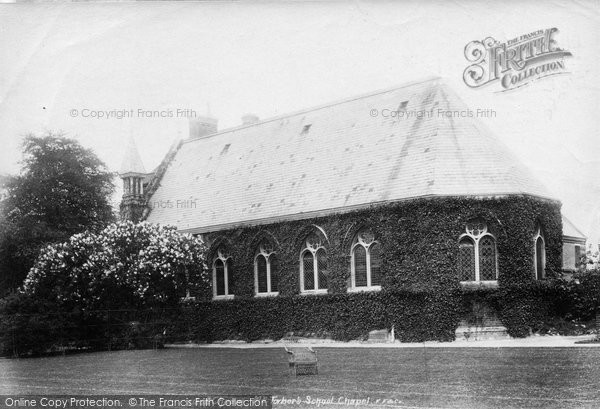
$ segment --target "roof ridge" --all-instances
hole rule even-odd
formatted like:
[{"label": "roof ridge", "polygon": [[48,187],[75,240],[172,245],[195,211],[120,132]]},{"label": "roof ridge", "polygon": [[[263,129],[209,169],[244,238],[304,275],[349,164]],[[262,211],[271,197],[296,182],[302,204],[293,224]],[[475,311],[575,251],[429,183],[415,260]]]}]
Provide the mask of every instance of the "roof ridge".
[{"label": "roof ridge", "polygon": [[[435,137],[436,141],[432,145],[431,150],[432,150],[431,154],[433,157],[433,163],[431,167],[432,180],[436,181],[438,172],[437,171],[438,165],[439,149],[440,145],[437,138],[441,138],[439,123],[435,126]],[[429,193],[432,194],[438,189],[438,186],[433,186],[429,188]],[[440,93],[440,87],[436,88],[436,93]],[[438,123],[439,122],[439,118],[437,118]]]},{"label": "roof ridge", "polygon": [[[587,237],[571,220],[562,213],[562,218],[569,223],[572,228],[578,233],[581,235],[579,236],[583,238],[587,238]],[[563,227],[563,232],[564,230],[564,225]]]},{"label": "roof ridge", "polygon": [[[544,183],[537,178],[534,174],[505,142],[502,138],[498,135],[483,121],[475,117],[467,117],[462,120],[476,129],[480,137],[488,139],[488,143],[492,143],[499,147],[504,154],[511,159],[511,162],[519,168],[519,172],[525,175],[531,180],[535,181],[544,192],[547,197],[552,198],[553,194]],[[439,90],[444,93],[446,102],[449,106],[455,109],[470,109],[469,105],[450,87],[441,84]],[[454,118],[450,116],[450,121],[454,123]]]},{"label": "roof ridge", "polygon": [[[171,164],[180,148],[183,144],[181,139],[174,141],[169,150],[163,158],[159,165],[153,170],[152,175],[146,186],[144,194],[147,203],[153,195],[158,189],[163,178],[168,168]],[[143,215],[143,219],[146,219],[149,213],[150,209],[147,205]]]},{"label": "roof ridge", "polygon": [[227,133],[240,130],[291,117],[346,103],[366,98],[391,92],[401,89],[429,82],[442,80],[442,77],[438,76],[431,76],[420,80],[413,81],[399,85],[394,86],[353,96],[307,108],[267,118],[258,122],[229,128],[210,134],[198,137],[185,139],[183,143],[193,142],[202,139],[208,139]]},{"label": "roof ridge", "polygon": [[[440,139],[448,138],[446,131],[450,130],[452,135],[456,135],[456,124],[453,115],[447,118],[439,115],[439,111],[432,115],[435,126],[435,142],[432,147],[434,151],[434,159],[432,167],[433,180],[438,181],[437,177],[439,173],[438,168],[440,164],[438,160],[441,144]],[[436,87],[434,99],[436,102],[431,109],[437,108],[446,111],[467,109],[466,103],[450,90],[452,89],[443,85]],[[434,194],[439,188],[439,186],[433,186],[429,193]],[[463,162],[465,161],[461,154],[460,150],[456,151],[460,156],[459,160]],[[471,119],[469,118],[460,118],[463,119]],[[456,145],[459,142],[455,141]]]}]

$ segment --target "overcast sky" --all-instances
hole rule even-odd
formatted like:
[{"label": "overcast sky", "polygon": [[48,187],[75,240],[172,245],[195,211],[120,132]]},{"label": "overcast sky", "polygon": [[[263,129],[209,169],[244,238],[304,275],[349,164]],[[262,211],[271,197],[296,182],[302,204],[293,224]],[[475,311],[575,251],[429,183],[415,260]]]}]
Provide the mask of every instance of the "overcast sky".
[{"label": "overcast sky", "polygon": [[[527,164],[563,205],[563,212],[585,232],[597,241],[600,222],[600,86],[599,74],[600,6],[597,1],[567,2],[406,1],[402,2],[298,2],[118,3],[32,4],[0,5],[0,174],[18,171],[19,143],[25,133],[62,130],[94,150],[112,170],[118,170],[129,134],[135,138],[147,171],[155,168],[175,139],[187,136],[188,127],[186,118],[93,119],[80,116],[83,109],[106,111],[123,109],[164,110],[191,109],[218,117],[220,129],[238,125],[243,114],[252,113],[265,118],[359,94],[438,75],[472,108],[495,109],[497,117],[484,120],[489,128]],[[574,54],[565,60],[568,74],[549,77],[512,92],[497,93],[491,88],[471,89],[461,79],[467,64],[463,49],[468,42],[492,36],[500,42],[551,26],[561,30],[554,36],[559,46]],[[74,117],[71,113],[75,108],[80,114]]]}]

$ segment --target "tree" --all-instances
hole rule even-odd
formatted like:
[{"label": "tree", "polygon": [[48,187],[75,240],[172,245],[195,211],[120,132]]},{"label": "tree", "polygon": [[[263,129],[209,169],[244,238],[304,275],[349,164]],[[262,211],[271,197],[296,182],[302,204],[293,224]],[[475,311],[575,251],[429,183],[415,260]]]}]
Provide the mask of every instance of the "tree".
[{"label": "tree", "polygon": [[0,293],[3,289],[19,287],[37,256],[40,248],[50,243],[64,241],[73,234],[87,230],[98,231],[115,219],[110,200],[114,187],[112,181],[113,175],[91,150],[84,148],[75,140],[50,132],[42,136],[29,135],[24,138],[22,168],[19,175],[9,177],[5,183],[6,195],[0,206]]}]

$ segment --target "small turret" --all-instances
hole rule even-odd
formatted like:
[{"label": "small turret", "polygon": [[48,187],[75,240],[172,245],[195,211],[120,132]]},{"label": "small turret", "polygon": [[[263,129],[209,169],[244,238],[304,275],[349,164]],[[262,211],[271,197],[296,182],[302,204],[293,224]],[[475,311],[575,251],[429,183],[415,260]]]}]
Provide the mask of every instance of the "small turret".
[{"label": "small turret", "polygon": [[144,179],[147,175],[134,140],[131,136],[120,168],[119,175],[123,181],[123,194],[120,206],[120,214],[121,220],[130,220],[137,223],[142,217],[143,211],[145,207],[144,186]]}]

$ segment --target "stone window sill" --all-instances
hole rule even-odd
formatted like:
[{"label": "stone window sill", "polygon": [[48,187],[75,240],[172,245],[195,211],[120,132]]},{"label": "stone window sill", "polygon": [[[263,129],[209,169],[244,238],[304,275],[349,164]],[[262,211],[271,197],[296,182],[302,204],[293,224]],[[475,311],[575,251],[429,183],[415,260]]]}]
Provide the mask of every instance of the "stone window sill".
[{"label": "stone window sill", "polygon": [[498,288],[498,282],[499,281],[496,280],[492,281],[460,281],[461,287],[469,289],[486,288]]},{"label": "stone window sill", "polygon": [[351,293],[366,292],[370,292],[379,291],[381,290],[381,286],[372,286],[368,287],[351,287],[347,289],[347,292]]},{"label": "stone window sill", "polygon": [[230,300],[234,299],[234,295],[233,294],[230,294],[226,295],[221,295],[213,296],[213,300]]},{"label": "stone window sill", "polygon": [[279,293],[277,292],[265,292],[261,293],[255,293],[255,296],[258,297],[275,297],[279,295]]},{"label": "stone window sill", "polygon": [[327,289],[319,289],[317,290],[305,290],[301,291],[300,295],[318,295],[327,294]]}]

